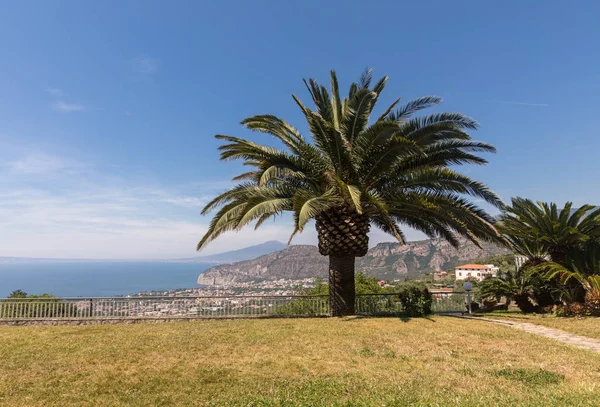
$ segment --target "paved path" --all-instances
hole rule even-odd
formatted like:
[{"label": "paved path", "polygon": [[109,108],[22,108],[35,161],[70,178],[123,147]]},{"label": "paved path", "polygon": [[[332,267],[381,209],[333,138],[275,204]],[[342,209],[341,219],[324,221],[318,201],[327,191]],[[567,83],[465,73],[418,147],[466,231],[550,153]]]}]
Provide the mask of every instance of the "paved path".
[{"label": "paved path", "polygon": [[557,329],[529,323],[518,322],[492,319],[488,318],[468,316],[461,316],[461,318],[472,319],[507,325],[526,332],[532,333],[556,340],[563,343],[575,346],[579,348],[594,351],[600,353],[600,340],[574,334]]}]

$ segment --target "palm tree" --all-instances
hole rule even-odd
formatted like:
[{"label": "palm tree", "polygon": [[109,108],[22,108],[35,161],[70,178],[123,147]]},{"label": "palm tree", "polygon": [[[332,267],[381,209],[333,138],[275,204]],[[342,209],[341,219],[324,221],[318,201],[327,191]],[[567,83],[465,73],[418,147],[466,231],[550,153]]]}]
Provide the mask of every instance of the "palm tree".
[{"label": "palm tree", "polygon": [[[538,265],[533,270],[539,273],[544,273],[547,279],[558,278],[565,292],[570,299],[581,302],[585,301],[594,313],[600,313],[600,242],[594,241],[589,241],[582,248],[575,250],[571,250],[566,257],[564,265],[554,262],[549,262]],[[579,288],[579,292],[572,290],[574,288]],[[567,290],[570,283],[571,290]],[[573,282],[575,282],[575,287],[573,287]]]},{"label": "palm tree", "polygon": [[523,313],[530,313],[536,311],[536,306],[531,302],[531,298],[535,289],[535,277],[528,270],[508,271],[501,273],[496,277],[487,278],[480,282],[478,288],[480,297],[506,297],[506,308],[510,305],[511,301],[514,300],[519,308]]},{"label": "palm tree", "polygon": [[600,208],[595,209],[590,205],[584,205],[577,209],[572,209],[572,203],[568,202],[560,211],[555,203],[534,202],[528,199],[520,198],[512,198],[512,206],[506,207],[497,224],[497,228],[504,236],[516,253],[527,256],[529,260],[535,264],[544,261],[547,254],[553,262],[564,265],[569,251],[581,248],[586,242],[600,238]]},{"label": "palm tree", "polygon": [[[569,282],[574,281],[577,283],[580,288],[584,290],[584,294],[583,299],[590,313],[595,316],[600,316],[600,274],[588,274],[585,270],[581,270],[576,267],[572,269],[567,268],[559,264],[551,262],[547,264],[545,268],[548,278],[559,277],[562,284],[566,286]],[[570,298],[578,302],[581,302],[581,296],[576,294],[565,292],[565,294],[570,294]]]},{"label": "palm tree", "polygon": [[284,150],[221,134],[215,137],[227,143],[219,147],[222,160],[240,159],[253,169],[234,178],[239,184],[218,196],[205,206],[203,214],[220,207],[196,248],[200,250],[224,232],[237,230],[254,221],[257,228],[267,220],[288,211],[293,214],[294,227],[290,241],[297,232],[302,232],[311,219],[315,220],[320,254],[329,256],[329,285],[331,312],[335,316],[354,314],[355,284],[354,274],[355,257],[365,256],[368,249],[368,233],[372,224],[404,243],[404,235],[398,224],[408,225],[432,237],[441,236],[454,245],[458,245],[457,235],[465,236],[475,243],[499,239],[492,217],[466,199],[465,195],[475,196],[497,206],[502,206],[500,199],[487,186],[447,167],[451,165],[488,163],[475,152],[495,152],[494,147],[483,142],[473,141],[467,131],[478,128],[477,122],[459,113],[437,113],[422,117],[412,117],[414,113],[441,103],[441,98],[434,96],[425,96],[399,106],[400,99],[396,100],[372,121],[371,116],[389,77],[384,77],[372,85],[371,70],[366,70],[357,83],[351,84],[347,97],[341,99],[335,71],[331,71],[331,91],[313,79],[304,82],[316,107],[314,111],[307,107],[293,94],[294,99],[306,119],[313,140],[305,139],[298,130],[283,120],[272,115],[257,115],[244,120],[240,123],[251,130],[270,134],[283,144]]}]

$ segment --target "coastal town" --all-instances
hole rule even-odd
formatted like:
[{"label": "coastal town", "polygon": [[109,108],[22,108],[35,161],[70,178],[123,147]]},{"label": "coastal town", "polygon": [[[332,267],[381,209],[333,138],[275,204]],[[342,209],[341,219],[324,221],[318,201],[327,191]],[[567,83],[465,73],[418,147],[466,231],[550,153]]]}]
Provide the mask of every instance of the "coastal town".
[{"label": "coastal town", "polygon": [[184,297],[189,296],[197,297],[205,296],[209,297],[236,296],[283,296],[296,294],[301,290],[310,288],[314,286],[317,278],[292,279],[286,279],[282,278],[277,280],[261,281],[233,282],[226,285],[216,285],[204,286],[196,288],[187,288],[159,291],[145,291],[127,296],[127,297],[146,296],[179,296]]}]

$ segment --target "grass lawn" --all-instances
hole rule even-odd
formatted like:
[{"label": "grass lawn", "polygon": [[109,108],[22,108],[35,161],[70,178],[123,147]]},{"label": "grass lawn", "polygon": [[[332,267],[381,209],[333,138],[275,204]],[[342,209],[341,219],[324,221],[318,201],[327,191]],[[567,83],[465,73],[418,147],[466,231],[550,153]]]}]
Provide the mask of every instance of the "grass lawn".
[{"label": "grass lawn", "polygon": [[592,338],[600,339],[600,318],[589,317],[585,318],[573,318],[555,317],[554,315],[542,314],[524,314],[519,312],[505,311],[498,311],[496,312],[481,314],[481,316],[494,319],[501,319],[510,321],[530,323],[563,330],[569,332],[579,335],[586,336]]},{"label": "grass lawn", "polygon": [[442,406],[600,406],[600,354],[574,348],[504,326],[448,317],[436,317],[431,319],[412,319],[405,322],[395,318],[230,320],[181,323],[75,327],[0,327],[0,406],[46,407],[55,406]]}]

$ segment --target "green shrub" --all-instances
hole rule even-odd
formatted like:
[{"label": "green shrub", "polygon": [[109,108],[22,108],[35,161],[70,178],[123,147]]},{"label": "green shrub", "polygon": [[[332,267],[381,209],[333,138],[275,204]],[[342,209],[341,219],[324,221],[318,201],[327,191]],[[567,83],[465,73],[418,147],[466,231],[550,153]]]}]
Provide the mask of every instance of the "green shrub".
[{"label": "green shrub", "polygon": [[274,311],[274,315],[289,316],[299,316],[304,315],[308,316],[315,315],[322,315],[326,310],[323,309],[322,305],[316,304],[314,300],[308,299],[300,299],[292,301],[287,304],[276,307]]},{"label": "green shrub", "polygon": [[553,312],[556,317],[569,317],[573,315],[569,313],[567,307],[563,306],[556,306],[553,308]]},{"label": "green shrub", "polygon": [[27,293],[19,289],[10,293],[7,298],[27,298]]},{"label": "green shrub", "polygon": [[567,317],[588,316],[592,314],[586,305],[581,303],[569,303],[565,305],[561,305],[554,307],[553,311],[555,316],[560,317]]},{"label": "green shrub", "polygon": [[483,299],[483,306],[486,308],[492,308],[496,306],[497,305],[497,301],[495,298],[491,297],[487,297]]},{"label": "green shrub", "polygon": [[431,294],[428,289],[417,285],[413,285],[411,286],[404,286],[398,294],[398,298],[402,308],[401,315],[409,317],[419,317],[428,315],[432,313],[432,305],[433,299]]},{"label": "green shrub", "polygon": [[596,290],[592,290],[587,293],[585,299],[585,305],[588,313],[592,316],[600,317],[600,291]]}]

